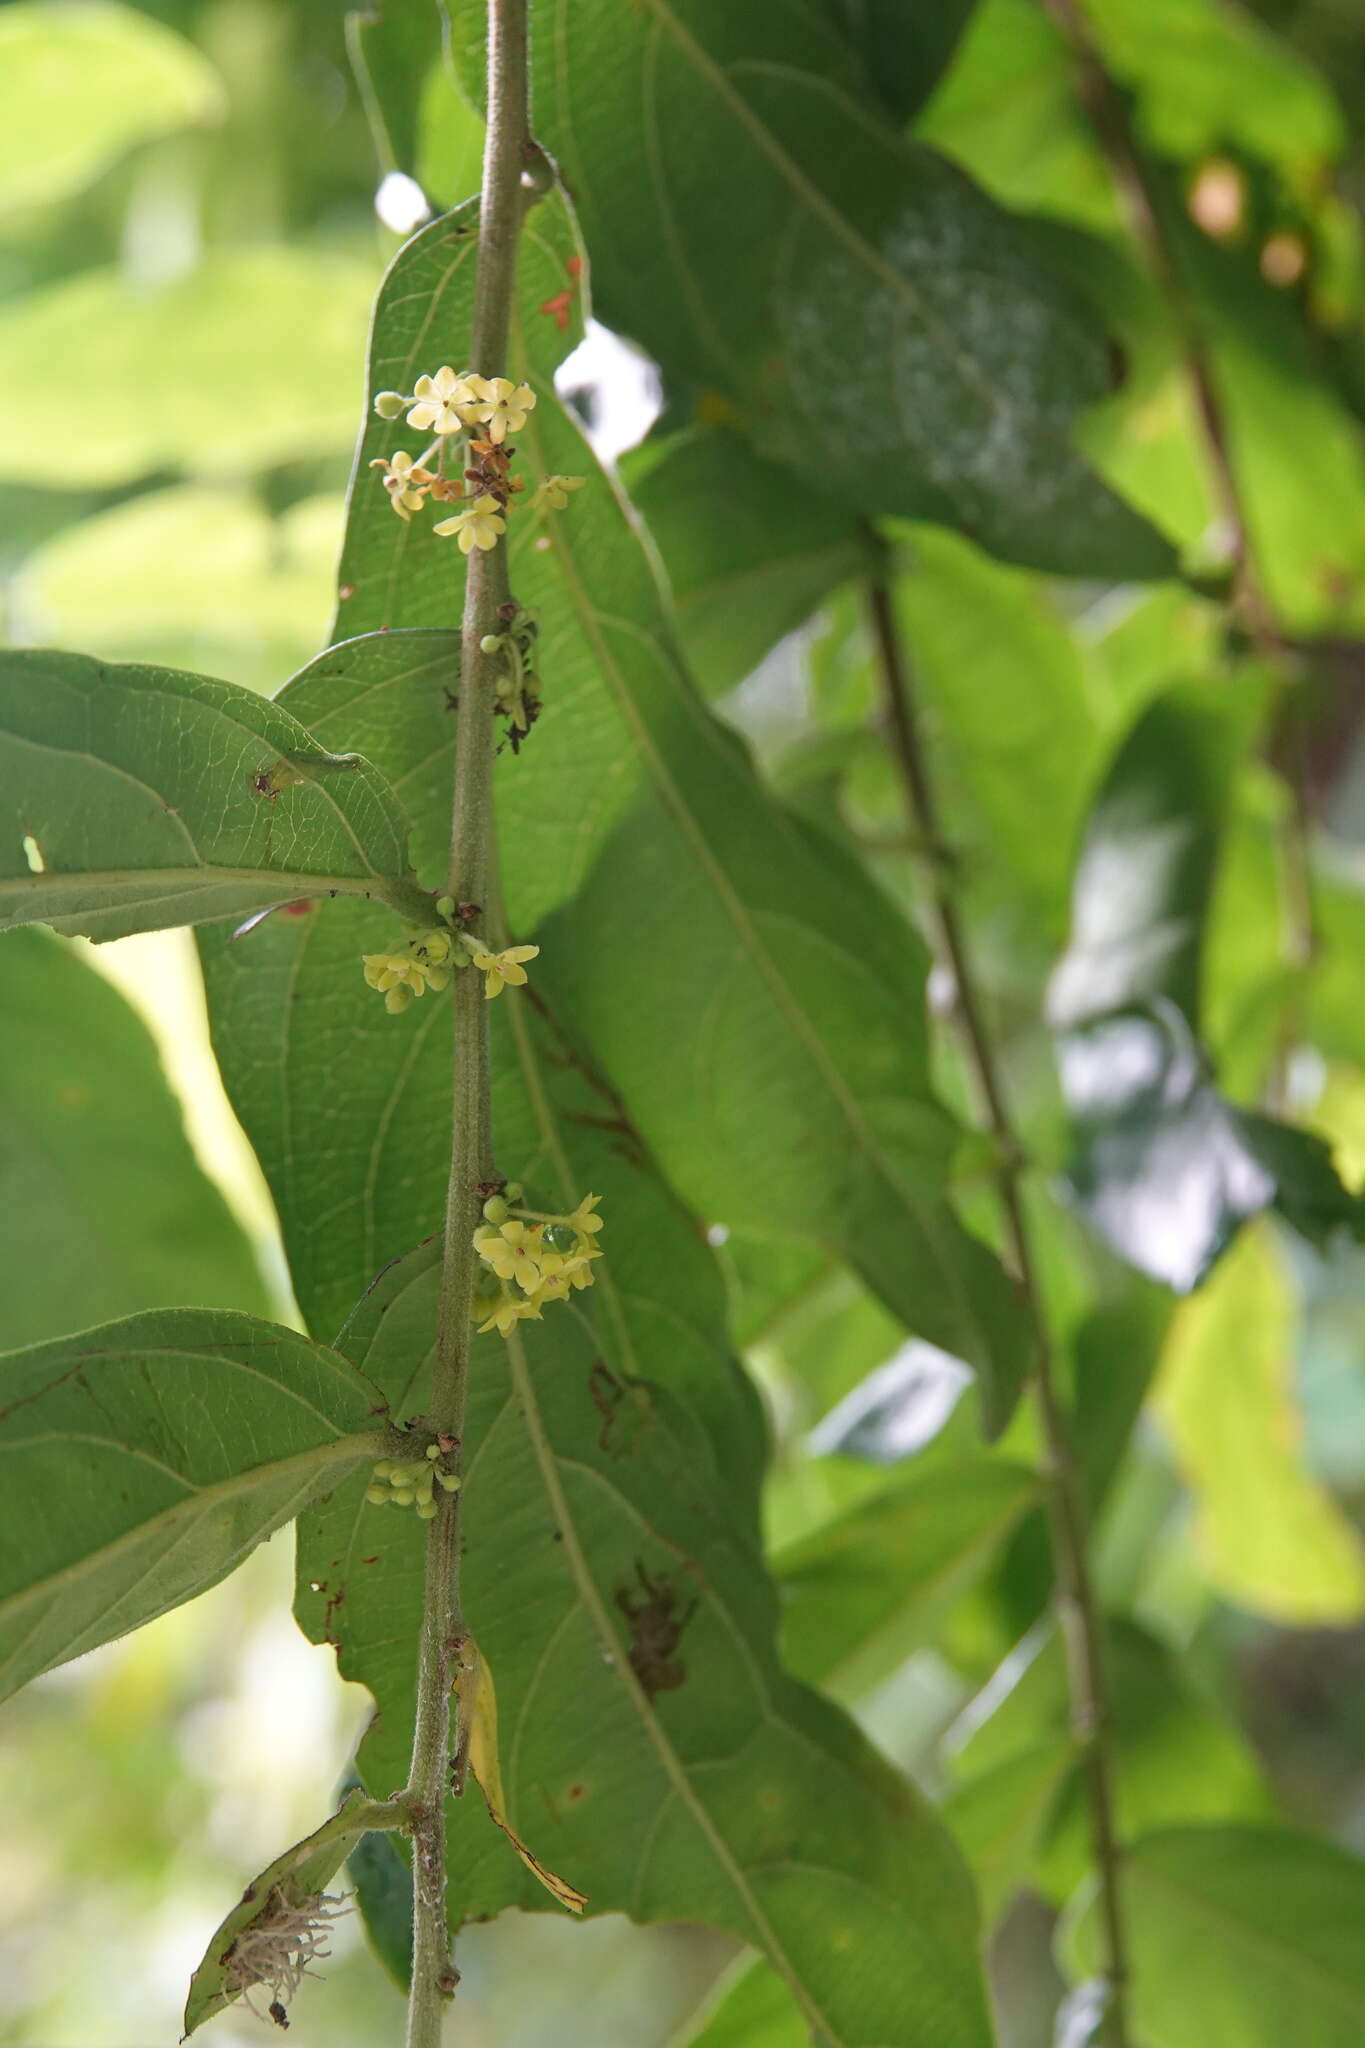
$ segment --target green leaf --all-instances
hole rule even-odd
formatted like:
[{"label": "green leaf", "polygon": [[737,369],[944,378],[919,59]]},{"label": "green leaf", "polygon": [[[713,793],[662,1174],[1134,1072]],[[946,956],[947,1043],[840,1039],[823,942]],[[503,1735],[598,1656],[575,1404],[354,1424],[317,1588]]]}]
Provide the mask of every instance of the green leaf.
[{"label": "green leaf", "polygon": [[811,2039],[810,2029],[782,1979],[760,1962],[750,1962],[738,1977],[729,1978],[718,2003],[710,2011],[700,2031],[687,2037],[688,2048],[806,2048]]},{"label": "green leaf", "polygon": [[1163,1358],[1157,1404],[1197,1503],[1195,1539],[1211,1582],[1226,1599],[1290,1626],[1345,1626],[1365,1613],[1365,1551],[1349,1519],[1308,1468],[1292,1379],[1297,1331],[1294,1301],[1284,1260],[1265,1224],[1245,1233],[1208,1285],[1178,1312]]},{"label": "green leaf", "polygon": [[1209,1271],[1245,1219],[1271,1204],[1316,1236],[1360,1228],[1361,1202],[1340,1187],[1321,1139],[1234,1108],[1217,1092],[1199,1035],[1202,958],[1217,855],[1252,704],[1231,703],[1222,686],[1182,686],[1151,702],[1120,747],[1092,810],[1075,875],[1071,943],[1054,977],[1049,996],[1064,1093],[1076,1127],[1069,1177],[1077,1207],[1122,1257],[1153,1277],[1186,1292]]},{"label": "green leaf", "polygon": [[1066,1737],[1055,1736],[1003,1758],[956,1785],[941,1808],[976,1876],[986,1927],[992,1927],[1005,1911],[1019,1886],[1026,1882],[1058,1798],[1074,1766],[1074,1749]]},{"label": "green leaf", "polygon": [[16,1348],[121,1315],[191,1300],[203,1306],[263,1312],[267,1304],[251,1250],[220,1194],[196,1161],[147,1027],[113,987],[70,947],[39,930],[10,934],[0,945],[0,1205],[5,1215],[5,1287],[0,1299],[0,1349]]},{"label": "green leaf", "polygon": [[423,81],[440,51],[443,19],[436,0],[377,0],[369,10],[349,13],[346,18],[347,45],[381,169],[415,175]]},{"label": "green leaf", "polygon": [[155,668],[106,665],[82,656],[33,652],[0,653],[0,804],[9,843],[0,861],[0,925],[42,921],[61,931],[99,939],[235,915],[300,898],[344,893],[382,896],[420,917],[423,899],[407,877],[406,824],[393,793],[367,762],[330,755],[295,719],[247,690],[208,679]]},{"label": "green leaf", "polygon": [[186,484],[147,492],[66,527],[26,556],[15,586],[15,604],[31,641],[216,675],[266,691],[309,658],[325,637],[334,594],[334,568],[342,519],[341,498],[323,494],[295,504],[273,519],[254,496],[235,489]]},{"label": "green leaf", "polygon": [[[929,1090],[923,1008],[924,950],[852,859],[767,799],[740,744],[703,709],[676,660],[657,591],[629,520],[567,416],[545,401],[528,422],[521,446],[534,474],[589,472],[572,512],[550,527],[551,548],[517,573],[519,595],[576,624],[631,742],[651,793],[607,842],[580,891],[544,935],[546,960],[612,1081],[679,1190],[705,1217],[744,1228],[801,1234],[835,1244],[907,1326],[978,1368],[988,1428],[1004,1426],[1022,1379],[1024,1342],[1010,1287],[984,1247],[961,1230],[943,1191],[955,1129]],[[700,1025],[678,1031],[706,991]]]},{"label": "green leaf", "polygon": [[[546,309],[548,283],[570,292],[576,258],[571,225],[559,201],[538,206],[528,229],[514,361],[540,394],[518,446],[530,482],[559,471],[588,478],[564,515],[516,520],[511,537],[513,587],[544,621],[537,657],[548,707],[528,747],[501,763],[499,844],[508,911],[517,933],[577,885],[603,824],[641,777],[652,798],[601,851],[563,926],[543,934],[546,959],[564,953],[600,975],[574,981],[562,1006],[585,1023],[592,1050],[681,1193],[710,1219],[838,1243],[898,1315],[979,1369],[989,1427],[1004,1425],[1022,1377],[1025,1344],[1011,1289],[986,1250],[960,1228],[942,1193],[955,1128],[927,1089],[922,947],[851,861],[771,804],[735,739],[705,712],[680,665],[653,569],[629,514],[549,387],[570,335]],[[343,562],[342,629],[454,623],[461,598],[451,553],[426,527],[394,520],[381,492],[365,491],[364,463],[381,448],[374,424],[364,436]],[[392,270],[380,300],[372,349],[371,381],[402,389],[429,357],[414,310],[432,293],[446,333],[467,316],[470,208],[420,234]],[[707,1035],[676,1033],[700,986],[714,990]],[[547,833],[571,806],[572,830],[561,839]],[[396,782],[405,771],[383,752],[376,758]],[[446,832],[446,800],[430,829]],[[587,761],[596,787],[575,779]],[[337,745],[341,727],[317,726]]]},{"label": "green leaf", "polygon": [[1087,12],[1109,68],[1136,96],[1140,130],[1151,147],[1170,158],[1195,159],[1230,148],[1302,176],[1339,155],[1347,140],[1341,109],[1327,81],[1284,40],[1268,31],[1245,9],[1208,5],[1206,0],[1089,0]]},{"label": "green leaf", "polygon": [[[387,1844],[385,1835],[369,1833],[381,1811],[361,1790],[351,1791],[339,1811],[313,1833],[284,1852],[248,1884],[241,1898],[216,1929],[191,1982],[184,2014],[184,2038],[228,2006],[247,1988],[254,1990],[261,1981],[243,1968],[244,1947],[233,1948],[254,1934],[259,1951],[270,1932],[305,1912],[318,1899],[348,1856],[353,1857],[367,1840]],[[232,1982],[235,1964],[247,1983]]]},{"label": "green leaf", "polygon": [[[471,1380],[462,1585],[465,1617],[497,1681],[508,1812],[538,1853],[589,1895],[590,1910],[705,1921],[734,1933],[771,1957],[821,2040],[866,2048],[893,2038],[942,2048],[988,2043],[971,1892],[929,1808],[833,1708],[781,1675],[775,1656],[776,1607],[752,1538],[737,1528],[731,1500],[697,1457],[697,1427],[669,1382],[617,1381],[613,1428],[605,1428],[598,1375],[609,1320],[598,1331],[579,1304],[532,1329],[528,1347],[480,1339]],[[405,1628],[420,1595],[421,1545],[416,1523],[368,1505],[354,1486],[301,1524],[299,1614],[314,1635],[328,1612],[345,1673],[371,1686],[381,1711],[360,1756],[367,1783],[386,1782],[406,1761],[413,1681]],[[342,1335],[346,1353],[387,1388],[399,1413],[421,1407],[424,1363],[434,1335],[438,1267],[430,1249],[383,1274]],[[449,1806],[452,1911],[462,1920],[546,1897],[475,1799]]]},{"label": "green leaf", "polygon": [[227,1312],[181,1309],[137,1316],[0,1358],[0,1453],[6,1482],[0,1493],[0,1696],[7,1696],[42,1672],[141,1625],[214,1584],[302,1507],[383,1453],[382,1397],[347,1361],[282,1327]]},{"label": "green leaf", "polygon": [[622,477],[664,558],[678,627],[693,674],[707,696],[717,695],[742,680],[783,636],[801,624],[831,590],[869,564],[871,549],[845,510],[794,490],[791,473],[759,458],[733,429],[695,427],[647,441],[621,462]]},{"label": "green leaf", "polygon": [[[859,92],[857,60],[825,13],[757,0],[738,10],[707,0],[649,0],[623,14],[616,0],[539,0],[532,17],[536,44],[557,54],[535,77],[535,130],[561,166],[583,222],[602,318],[649,348],[672,382],[703,387],[725,400],[765,452],[799,469],[821,493],[863,514],[892,513],[959,526],[994,551],[1034,566],[1081,573],[1163,576],[1175,566],[1168,544],[1100,483],[1067,440],[1072,417],[1110,388],[1104,345],[1069,289],[1054,281],[1043,249],[1024,221],[1006,217],[938,156],[907,144]],[[454,9],[457,59],[482,33],[482,7],[465,0]],[[850,333],[857,336],[857,364],[846,368]]]},{"label": "green leaf", "polygon": [[410,1988],[413,1953],[413,1883],[411,1871],[387,1832],[368,1832],[352,1845],[347,1856],[348,1875],[355,1892],[357,1909],[372,1951],[399,1990],[406,1996]]},{"label": "green leaf", "polygon": [[[1339,1848],[1288,1830],[1268,1827],[1176,1828],[1131,1843],[1123,1861],[1123,1894],[1130,1944],[1131,1988],[1136,2026],[1152,2048],[1283,2048],[1292,2041],[1318,2048],[1356,2048],[1365,2030],[1365,1865]],[[1093,1969],[1098,1941],[1091,1908],[1067,1944],[1078,1975]]]},{"label": "green leaf", "polygon": [[864,58],[868,83],[894,118],[904,121],[926,100],[949,65],[977,0],[940,0],[932,7],[907,7],[902,0],[837,0],[849,34]]},{"label": "green leaf", "polygon": [[225,99],[217,76],[193,45],[138,9],[92,0],[56,8],[20,2],[0,12],[0,209],[13,209],[58,200],[80,190],[123,153],[146,140],[219,116]]},{"label": "green leaf", "polygon": [[[51,488],[124,484],[159,470],[187,468],[205,476],[233,477],[344,446],[351,432],[358,383],[356,368],[374,276],[371,266],[304,249],[266,246],[214,253],[190,274],[133,291],[121,270],[94,271],[44,287],[0,308],[0,477],[31,487],[36,476]],[[65,466],[53,456],[53,418],[72,390],[100,392],[81,420],[79,456]]]},{"label": "green leaf", "polygon": [[[1187,1821],[1262,1820],[1274,1810],[1255,1756],[1238,1731],[1196,1693],[1168,1648],[1133,1623],[1111,1616],[1104,1631],[1120,1839],[1149,1829]],[[1030,1774],[1025,1758],[1071,1747],[1066,1663],[1055,1631],[1046,1623],[1031,1631],[964,1716],[969,1738],[955,1750],[955,1770],[970,1810],[973,1786],[995,1786],[1001,1793],[1012,1784],[1022,1793]],[[1064,1783],[1056,1787],[1041,1821],[1041,1835],[1028,1877],[1050,1898],[1067,1898],[1091,1867],[1092,1847],[1079,1761]]]},{"label": "green leaf", "polygon": [[783,1658],[796,1675],[853,1699],[869,1692],[933,1632],[958,1595],[994,1560],[1000,1545],[1040,1496],[1039,1481],[1026,1467],[980,1456],[925,1459],[888,1486],[777,1554],[772,1563],[783,1594]]}]

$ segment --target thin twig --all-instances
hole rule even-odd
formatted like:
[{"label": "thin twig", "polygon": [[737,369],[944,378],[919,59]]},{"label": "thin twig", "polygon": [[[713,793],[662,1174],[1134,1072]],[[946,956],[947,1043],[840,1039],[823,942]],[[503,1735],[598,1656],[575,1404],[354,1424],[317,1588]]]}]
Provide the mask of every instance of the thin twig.
[{"label": "thin twig", "polygon": [[[1089,1573],[1082,1484],[1056,1379],[1056,1360],[1020,1186],[1023,1159],[1011,1118],[947,864],[935,863],[930,893],[940,955],[953,977],[955,1009],[980,1103],[981,1118],[995,1140],[997,1186],[1009,1252],[1020,1286],[1030,1329],[1035,1391],[1046,1449],[1047,1502],[1055,1583],[1055,1604],[1066,1656],[1072,1730],[1082,1761],[1098,1886],[1108,2004],[1101,2038],[1109,2048],[1128,2048],[1127,2007],[1128,1962],[1120,1895],[1111,1729],[1104,1672],[1100,1616]],[[937,808],[916,714],[910,676],[894,615],[889,552],[884,548],[866,590],[891,741],[915,832],[930,845],[939,845]]]},{"label": "thin twig", "polygon": [[[408,2048],[438,2048],[447,1999],[454,1988],[446,1910],[445,1801],[451,1734],[451,1691],[464,1634],[460,1596],[460,1493],[441,1491],[427,1534],[424,1610],[418,1664],[414,1743],[408,1789],[414,1815],[414,1956],[407,2036]],[[452,1138],[430,1415],[435,1430],[455,1438],[462,1459],[477,1260],[472,1241],[480,1213],[479,1186],[493,1177],[487,1013],[480,976],[468,969],[453,976]],[[488,114],[469,366],[484,377],[504,375],[524,202],[522,184],[529,148],[527,0],[488,0]],[[506,544],[470,555],[463,617],[461,669],[456,735],[449,892],[458,902],[486,903],[491,879],[493,720],[498,661],[483,652],[481,641],[502,631],[499,611],[509,598]]]},{"label": "thin twig", "polygon": [[[1288,649],[1258,562],[1231,448],[1231,438],[1211,354],[1167,224],[1166,196],[1133,126],[1125,96],[1110,75],[1079,0],[1039,0],[1069,46],[1075,67],[1078,93],[1114,179],[1130,228],[1170,313],[1193,394],[1205,460],[1227,538],[1234,576],[1233,607],[1259,653],[1280,662]],[[1290,973],[1289,992],[1281,1014],[1266,1098],[1272,1109],[1287,1108],[1290,1061],[1303,1033],[1305,978],[1320,949],[1311,878],[1311,819],[1300,734],[1291,730],[1284,778],[1291,798],[1278,832],[1284,923],[1284,954]]]}]

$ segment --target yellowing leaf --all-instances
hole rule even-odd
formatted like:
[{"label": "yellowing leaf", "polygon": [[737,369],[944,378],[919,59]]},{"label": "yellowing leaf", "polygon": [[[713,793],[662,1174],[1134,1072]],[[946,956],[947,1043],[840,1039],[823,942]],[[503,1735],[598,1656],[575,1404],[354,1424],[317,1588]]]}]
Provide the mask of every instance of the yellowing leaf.
[{"label": "yellowing leaf", "polygon": [[468,1768],[480,1787],[491,1819],[507,1838],[524,1864],[557,1901],[571,1912],[582,1914],[588,1897],[542,1863],[519,1837],[506,1814],[498,1749],[496,1695],[492,1673],[487,1661],[470,1642],[465,1649],[462,1669],[455,1683],[463,1726],[460,1737],[467,1745]]},{"label": "yellowing leaf", "polygon": [[1342,1512],[1306,1467],[1291,1375],[1295,1331],[1292,1299],[1280,1254],[1267,1227],[1248,1228],[1206,1287],[1179,1311],[1163,1360],[1156,1402],[1174,1440],[1177,1458],[1198,1499],[1197,1539],[1213,1584],[1232,1601],[1288,1624],[1339,1624],[1355,1620],[1365,1608],[1365,1553]]}]

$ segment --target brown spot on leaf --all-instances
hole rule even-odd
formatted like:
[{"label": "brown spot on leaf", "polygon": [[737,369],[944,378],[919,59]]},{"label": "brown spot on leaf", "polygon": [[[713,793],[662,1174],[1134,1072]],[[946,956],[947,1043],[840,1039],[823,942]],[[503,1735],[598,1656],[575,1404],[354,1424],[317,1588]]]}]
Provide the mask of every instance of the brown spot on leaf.
[{"label": "brown spot on leaf", "polygon": [[636,1576],[643,1598],[636,1595],[635,1580],[616,1590],[615,1601],[627,1623],[632,1638],[628,1663],[650,1701],[661,1692],[677,1689],[686,1681],[686,1667],[675,1654],[683,1633],[697,1606],[695,1597],[680,1612],[677,1588],[665,1574],[652,1579],[642,1561],[636,1560]]}]

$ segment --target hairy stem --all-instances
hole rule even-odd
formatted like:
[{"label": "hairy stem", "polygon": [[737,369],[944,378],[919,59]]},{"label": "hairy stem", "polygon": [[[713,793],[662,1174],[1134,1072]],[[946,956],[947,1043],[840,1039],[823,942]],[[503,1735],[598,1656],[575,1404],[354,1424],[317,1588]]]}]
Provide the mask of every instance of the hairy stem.
[{"label": "hairy stem", "polygon": [[[1286,646],[1256,558],[1245,502],[1231,451],[1231,438],[1215,371],[1196,308],[1184,280],[1160,182],[1133,127],[1126,98],[1108,71],[1079,0],[1040,0],[1069,46],[1075,67],[1078,92],[1114,179],[1132,234],[1168,307],[1190,383],[1206,464],[1228,543],[1234,574],[1234,607],[1259,653],[1277,660]],[[1290,971],[1289,991],[1281,1013],[1267,1101],[1277,1111],[1287,1107],[1289,1063],[1302,1035],[1306,975],[1319,950],[1311,881],[1311,821],[1300,736],[1293,730],[1284,777],[1291,797],[1278,834],[1284,922],[1283,954]]]},{"label": "hairy stem", "polygon": [[[1021,1192],[1022,1155],[1013,1126],[963,927],[950,887],[950,863],[933,861],[932,905],[939,955],[952,974],[956,1012],[983,1118],[997,1145],[996,1179],[1008,1250],[1022,1291],[1032,1341],[1033,1384],[1046,1450],[1047,1501],[1058,1620],[1066,1657],[1072,1731],[1082,1759],[1103,1936],[1103,1965],[1110,1996],[1101,2039],[1108,2048],[1128,2048],[1126,1940],[1121,1906],[1110,1725],[1101,1640],[1101,1620],[1089,1573],[1082,1483],[1056,1378],[1056,1358]],[[895,619],[886,550],[867,584],[867,601],[890,737],[915,835],[927,848],[941,850],[936,802],[916,713],[910,676]]]},{"label": "hairy stem", "polygon": [[[451,1741],[451,1690],[464,1633],[460,1597],[460,1494],[441,1491],[427,1534],[424,1610],[418,1660],[415,1734],[409,1782],[414,1846],[414,1952],[407,2048],[438,2048],[447,1998],[454,1987],[446,1909],[445,1800]],[[462,1457],[478,1258],[472,1241],[482,1205],[478,1187],[493,1177],[487,1010],[481,978],[467,967],[452,977],[453,1065],[452,1134],[430,1420],[434,1429],[457,1439],[456,1470]],[[488,0],[488,115],[469,367],[486,377],[504,375],[523,205],[522,177],[529,153],[527,0]],[[482,652],[481,641],[502,631],[499,611],[510,595],[504,544],[470,555],[463,616],[461,671],[456,733],[449,891],[459,903],[485,906],[492,877],[494,695],[499,661]]]}]

